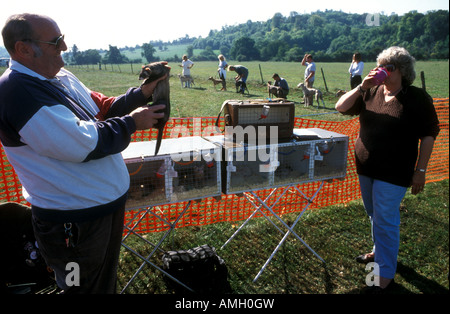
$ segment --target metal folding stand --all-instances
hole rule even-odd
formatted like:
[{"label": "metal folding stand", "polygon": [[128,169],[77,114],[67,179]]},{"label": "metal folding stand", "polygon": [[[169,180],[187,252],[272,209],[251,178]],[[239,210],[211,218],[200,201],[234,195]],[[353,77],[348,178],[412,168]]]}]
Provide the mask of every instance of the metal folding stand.
[{"label": "metal folding stand", "polygon": [[[164,139],[159,152],[155,156],[156,141],[142,141],[132,142],[122,154],[130,176],[130,188],[126,206],[128,210],[136,209],[137,213],[125,226],[125,235],[122,240],[122,246],[144,261],[123,289],[122,293],[127,289],[137,276],[147,264],[162,272],[163,274],[188,290],[194,292],[189,287],[149,260],[157,251],[164,252],[161,248],[162,243],[174,230],[177,224],[194,201],[202,198],[220,196],[221,192],[220,158],[214,158],[222,152],[217,145],[197,136],[177,138]],[[169,227],[163,234],[158,243],[152,243],[139,234],[136,229],[140,223],[148,215],[152,215]],[[131,234],[151,246],[149,256],[143,256],[124,242]],[[182,211],[173,218],[163,212],[159,206],[178,203],[187,202]]]},{"label": "metal folding stand", "polygon": [[[252,282],[256,282],[256,281],[265,269],[272,259],[273,257],[284,242],[291,233],[313,253],[320,261],[325,262],[294,230],[294,228],[307,209],[316,197],[322,188],[325,181],[322,181],[320,185],[311,197],[307,197],[296,185],[287,185],[282,192],[271,206],[266,205],[268,201],[279,188],[273,188],[269,195],[263,200],[252,191],[250,192],[244,192],[245,197],[256,209],[228,240],[223,244],[222,249],[232,240],[253,217],[258,211],[279,231],[284,235],[282,239],[265,263]],[[273,209],[278,202],[290,188],[293,188],[303,196],[308,202],[303,208],[290,228]],[[288,229],[286,233],[282,230],[263,212],[262,207],[266,208],[282,225]],[[259,204],[257,204],[249,197],[249,193],[256,200],[257,200]]]},{"label": "metal folding stand", "polygon": [[[125,291],[135,279],[142,270],[147,263],[164,274],[171,279],[190,291],[194,292],[192,289],[171,275],[161,268],[149,260],[158,250],[164,252],[160,247],[165,239],[170,235],[175,228],[178,222],[190,206],[191,202],[190,200],[183,210],[178,216],[173,223],[169,220],[160,215],[157,214],[152,210],[159,207],[157,206],[149,207],[142,209],[140,209],[132,219],[130,219],[129,223],[124,225],[124,228],[128,230],[126,234],[122,239],[122,246],[128,250],[136,256],[144,261],[135,273],[122,290],[121,293],[124,293]],[[164,234],[158,243],[155,244],[147,240],[134,230],[145,217],[148,213],[156,217],[162,221],[170,227]],[[147,257],[143,256],[130,247],[124,243],[131,233],[140,239],[153,247],[153,249]],[[129,226],[135,221],[136,221],[133,226]]]}]

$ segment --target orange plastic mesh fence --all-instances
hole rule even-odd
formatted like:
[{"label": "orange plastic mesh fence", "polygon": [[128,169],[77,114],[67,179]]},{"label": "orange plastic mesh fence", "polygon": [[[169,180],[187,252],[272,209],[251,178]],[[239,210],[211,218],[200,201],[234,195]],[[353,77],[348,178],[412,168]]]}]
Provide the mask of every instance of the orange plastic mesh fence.
[{"label": "orange plastic mesh fence", "polygon": [[[341,122],[335,122],[295,118],[295,128],[320,128],[349,136],[348,164],[347,175],[344,180],[334,180],[330,182],[325,182],[323,187],[309,209],[318,208],[348,202],[360,198],[359,184],[354,159],[354,145],[359,129],[359,119],[357,118]],[[177,228],[188,226],[198,226],[227,221],[238,221],[246,219],[256,208],[243,195],[222,195],[220,200],[213,198],[206,198],[199,202],[192,202],[188,209],[177,224]],[[449,98],[444,99],[435,99],[436,110],[439,118],[441,131],[436,141],[427,172],[427,182],[435,182],[449,178]],[[174,118],[169,121],[164,131],[164,138],[199,135],[206,136],[212,135],[217,118],[211,117],[204,117],[200,118]],[[8,160],[2,148],[1,153],[0,196],[0,202],[10,201],[14,202],[27,203],[22,196],[20,182]],[[147,215],[138,223],[138,210],[127,211],[125,220],[131,227],[137,223],[135,231],[145,233],[165,230],[169,227],[154,215]],[[290,188],[273,208],[279,214],[283,214],[302,210],[307,202],[294,188]],[[151,211],[173,222],[187,206],[189,202],[184,202],[153,207]],[[156,139],[156,130],[136,132],[133,136],[133,141],[144,141]],[[298,187],[308,197],[312,196],[319,186],[320,182],[305,183]],[[268,201],[266,205],[271,206],[278,197],[283,189],[278,189]],[[268,196],[271,190],[262,190],[254,193],[263,200]],[[220,126],[223,130],[223,119]],[[248,195],[250,201],[252,196]]]}]

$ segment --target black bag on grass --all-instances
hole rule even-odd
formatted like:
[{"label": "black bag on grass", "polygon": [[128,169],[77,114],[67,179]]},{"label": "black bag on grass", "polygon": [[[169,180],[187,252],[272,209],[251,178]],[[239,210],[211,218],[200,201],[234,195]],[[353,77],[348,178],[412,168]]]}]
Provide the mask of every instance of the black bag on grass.
[{"label": "black bag on grass", "polygon": [[[224,261],[221,257],[217,255],[215,248],[207,244],[187,250],[168,251],[162,256],[163,268],[167,273],[174,277],[197,293],[226,293],[230,291],[230,287],[227,278],[228,272]],[[168,277],[164,276],[167,285],[172,288],[177,292],[187,293],[186,289]]]},{"label": "black bag on grass", "polygon": [[53,273],[47,267],[44,260],[40,254],[34,235],[31,217],[31,210],[28,206],[13,202],[0,203],[0,239],[1,247],[0,270],[0,294],[24,294],[37,293],[38,291],[54,284]]}]

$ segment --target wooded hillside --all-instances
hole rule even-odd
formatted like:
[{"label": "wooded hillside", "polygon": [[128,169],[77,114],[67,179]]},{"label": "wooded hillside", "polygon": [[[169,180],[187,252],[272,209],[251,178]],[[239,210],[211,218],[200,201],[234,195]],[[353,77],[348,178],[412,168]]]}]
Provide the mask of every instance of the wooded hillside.
[{"label": "wooded hillside", "polygon": [[293,12],[288,16],[284,16],[279,13],[274,14],[273,18],[265,22],[254,22],[250,20],[244,24],[223,27],[220,31],[216,30],[211,30],[208,37],[196,39],[193,44],[194,48],[218,50],[233,59],[241,61],[255,60],[292,61],[298,61],[306,52],[314,54],[316,60],[325,61],[348,61],[355,50],[363,54],[365,60],[374,60],[381,50],[390,46],[398,45],[407,48],[418,60],[441,59],[449,59],[449,11],[439,10],[424,14],[412,11],[402,16],[394,14],[389,15],[379,14],[350,14],[337,11],[320,11],[310,14],[300,14]]},{"label": "wooded hillside", "polygon": [[[424,14],[413,11],[401,16],[394,14],[353,14],[336,11],[319,11],[308,14],[299,14],[293,11],[288,17],[276,12],[270,20],[254,22],[250,20],[243,24],[222,27],[222,30],[211,30],[206,38],[192,38],[187,35],[171,42],[151,41],[147,43],[137,43],[135,47],[118,47],[110,46],[108,51],[89,50],[82,52],[74,45],[64,56],[68,64],[81,64],[147,62],[160,60],[160,53],[164,52],[163,59],[169,61],[179,61],[182,55],[186,54],[197,61],[217,61],[218,52],[224,54],[229,60],[244,61],[258,60],[263,61],[300,61],[305,53],[313,53],[315,61],[328,62],[348,62],[355,51],[361,52],[364,61],[375,61],[377,55],[385,48],[396,45],[404,47],[418,60],[441,60],[449,58],[449,10],[438,10]],[[166,51],[177,51],[170,56]]]}]

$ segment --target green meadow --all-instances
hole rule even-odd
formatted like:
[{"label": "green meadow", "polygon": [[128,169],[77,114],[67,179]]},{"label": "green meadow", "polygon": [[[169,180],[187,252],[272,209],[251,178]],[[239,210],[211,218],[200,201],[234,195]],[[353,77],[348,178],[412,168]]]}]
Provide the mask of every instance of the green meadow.
[{"label": "green meadow", "polygon": [[[365,214],[362,202],[358,201],[305,212],[295,230],[327,263],[322,263],[301,243],[294,236],[289,237],[258,280],[253,282],[254,277],[281,239],[281,235],[265,218],[253,219],[226,248],[219,249],[242,222],[230,222],[176,229],[163,245],[164,250],[187,249],[206,244],[216,247],[227,266],[229,287],[225,292],[232,294],[359,294],[365,286],[365,279],[368,274],[363,265],[355,263],[354,257],[371,250],[370,224]],[[286,78],[292,89],[288,99],[296,103],[296,115],[314,119],[339,121],[347,118],[335,113],[336,91],[349,89],[348,63],[322,63],[318,60],[315,87],[323,90],[326,109],[317,109],[317,105],[305,109],[301,103],[303,93],[295,87],[303,78],[304,68],[298,63],[276,62],[247,62],[242,64],[250,69],[248,85],[250,95],[236,94],[233,82],[234,72],[227,72],[228,92],[220,91],[220,85],[214,87],[209,77],[217,77],[217,62],[198,62],[191,71],[196,84],[190,89],[182,88],[177,75],[182,72],[177,63],[171,63],[171,93],[172,117],[216,117],[223,101],[229,99],[263,99],[268,97],[265,84],[275,72]],[[425,192],[415,196],[408,193],[401,205],[401,242],[394,294],[449,294],[449,192],[448,179],[426,185]],[[139,86],[138,75],[141,64],[123,64],[117,65],[104,65],[100,71],[97,66],[68,66],[89,88],[111,96],[122,94],[131,86]],[[120,260],[118,290],[122,289],[142,264],[142,270],[125,292],[132,294],[170,294],[174,292],[165,282],[161,273],[149,265],[143,265],[141,259],[123,249]],[[424,72],[427,92],[434,98],[449,97],[449,70],[448,61],[417,62],[417,77],[414,85],[421,87],[420,72]],[[128,244],[146,256],[153,248],[130,236]],[[158,242],[162,235],[158,232],[143,235],[149,242]],[[160,251],[151,259],[155,265],[162,266]],[[282,218],[290,224],[295,220],[296,214],[289,214]],[[366,63],[364,74],[374,67],[375,63]]]},{"label": "green meadow", "polygon": [[[268,98],[266,83],[272,80],[272,74],[277,73],[288,81],[291,89],[288,99],[296,103],[296,116],[319,114],[320,119],[346,119],[339,115],[327,115],[323,114],[334,111],[334,106],[338,98],[335,95],[338,90],[350,90],[348,69],[349,63],[326,63],[316,62],[317,71],[314,86],[323,92],[326,109],[317,109],[317,102],[314,107],[305,108],[300,103],[304,94],[296,86],[303,80],[304,68],[300,63],[284,62],[250,62],[240,63],[249,69],[248,88],[251,95],[236,95],[233,78],[237,74],[233,72],[227,72],[227,92],[220,91],[221,85],[214,87],[209,77],[218,78],[217,68],[218,62],[197,62],[193,60],[195,64],[191,71],[195,85],[190,89],[183,88],[177,75],[181,73],[180,63],[169,63],[172,69],[170,82],[171,90],[172,117],[207,117],[216,116],[224,100],[231,99],[263,99]],[[85,66],[71,66],[67,68],[72,71],[90,88],[110,96],[118,95],[125,92],[128,87],[139,85],[138,74],[142,64],[130,64],[112,65],[106,64],[99,70],[97,65]],[[448,97],[449,93],[449,67],[447,61],[428,61],[426,62],[417,62],[416,68],[417,76],[414,85],[422,87],[421,72],[424,72],[426,89],[433,98]],[[364,76],[374,67],[376,63],[365,63]],[[239,64],[228,60],[229,65]]]},{"label": "green meadow", "polygon": [[[243,222],[230,222],[177,229],[163,245],[164,250],[189,249],[206,243],[218,248],[218,253],[227,263],[230,294],[359,294],[365,286],[366,271],[363,265],[355,263],[354,257],[371,249],[370,224],[365,214],[362,202],[358,200],[350,203],[308,211],[303,217],[296,229],[299,234],[327,263],[323,264],[294,237],[289,237],[258,280],[252,281],[281,238],[277,230],[264,218],[252,220],[226,248],[219,249]],[[236,94],[233,82],[234,72],[227,72],[227,92],[220,91],[220,85],[214,87],[209,77],[217,78],[217,62],[196,62],[191,72],[196,84],[190,90],[182,87],[177,75],[182,72],[177,63],[170,63],[172,76],[170,80],[172,117],[216,117],[223,101],[229,99],[263,99],[268,97],[265,84],[275,72],[287,79],[291,89],[288,99],[295,102],[296,116],[314,119],[338,121],[349,118],[335,113],[336,91],[349,89],[348,63],[318,63],[315,86],[323,91],[326,109],[318,109],[317,106],[306,108],[301,104],[302,92],[295,87],[303,78],[304,68],[298,63],[276,62],[249,62],[241,64],[248,67],[250,72],[248,83],[250,95]],[[448,179],[441,182],[427,184],[425,193],[415,196],[408,193],[401,206],[402,231],[398,270],[393,294],[448,294],[449,289],[448,274],[449,257],[448,234],[449,211],[448,206]],[[107,66],[106,70],[79,68],[72,69],[90,87],[109,95],[117,95],[129,87],[138,85],[137,76],[140,65]],[[434,98],[449,97],[449,69],[447,61],[417,62],[416,68],[417,76],[414,86],[422,87],[421,74],[423,70],[427,92]],[[149,265],[145,265],[125,293],[169,294],[174,292],[165,282],[161,273]],[[142,260],[124,249],[121,258],[119,274],[119,290],[124,288],[137,269],[142,265]],[[128,241],[145,257],[153,248],[140,241],[133,242],[132,236]],[[151,233],[144,236],[153,243],[158,242],[163,234]],[[155,265],[162,266],[160,251],[151,260]],[[364,72],[365,76],[376,64],[366,63]],[[290,224],[295,220],[296,214],[284,217]]]}]

